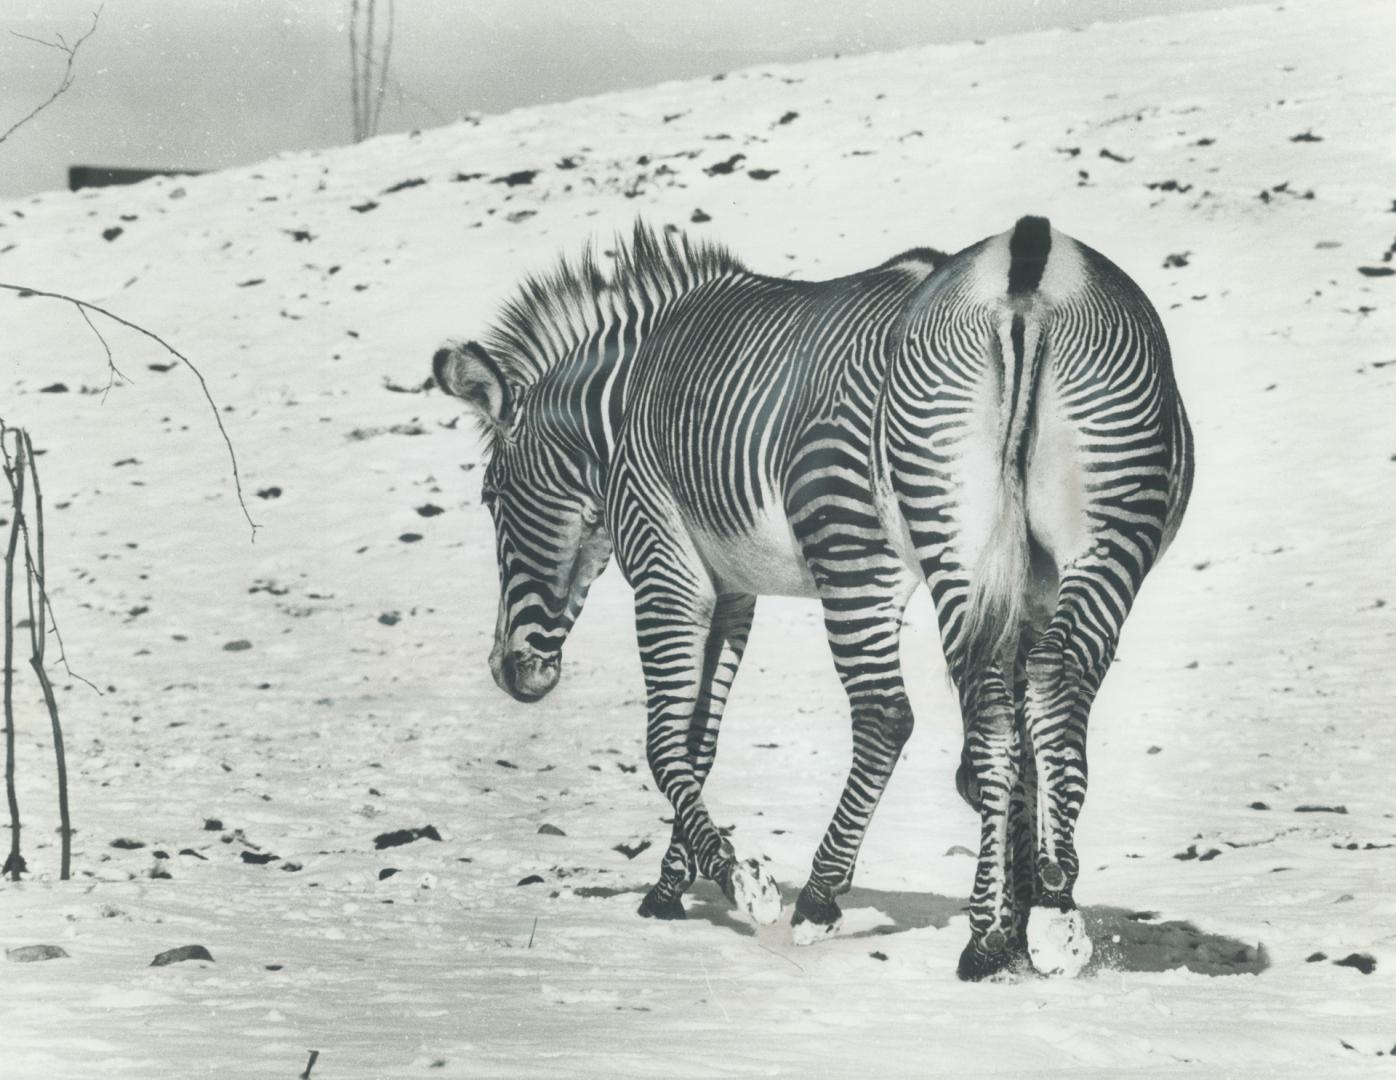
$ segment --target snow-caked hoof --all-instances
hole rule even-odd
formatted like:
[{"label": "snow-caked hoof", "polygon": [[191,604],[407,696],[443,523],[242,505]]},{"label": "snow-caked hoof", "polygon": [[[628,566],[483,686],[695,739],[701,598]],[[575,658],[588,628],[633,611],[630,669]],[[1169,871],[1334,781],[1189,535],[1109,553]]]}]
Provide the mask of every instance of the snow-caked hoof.
[{"label": "snow-caked hoof", "polygon": [[638,913],[641,917],[665,920],[681,920],[686,918],[686,914],[679,896],[674,896],[667,899],[658,899],[658,886],[655,886],[647,893],[638,909]]},{"label": "snow-caked hoof", "polygon": [[746,913],[757,925],[773,925],[779,918],[783,909],[779,887],[775,880],[756,859],[748,859],[733,864],[730,881],[732,898],[735,905]]},{"label": "snow-caked hoof", "polygon": [[842,911],[826,888],[808,883],[797,898],[791,926],[793,940],[796,945],[803,946],[811,945],[835,935],[841,926]]},{"label": "snow-caked hoof", "polygon": [[1076,978],[1091,958],[1094,948],[1079,910],[1074,908],[1064,911],[1054,907],[1035,906],[1030,911],[1026,934],[1029,957],[1034,968],[1043,975]]},{"label": "snow-caked hoof", "polygon": [[835,907],[835,918],[830,922],[824,923],[804,918],[797,912],[792,920],[791,929],[793,944],[802,947],[812,945],[837,935],[841,927],[841,916]]}]

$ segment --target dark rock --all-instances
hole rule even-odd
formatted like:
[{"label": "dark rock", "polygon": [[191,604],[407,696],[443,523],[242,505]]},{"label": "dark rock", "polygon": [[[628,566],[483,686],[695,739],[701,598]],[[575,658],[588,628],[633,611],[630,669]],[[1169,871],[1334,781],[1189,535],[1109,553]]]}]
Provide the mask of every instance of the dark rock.
[{"label": "dark rock", "polygon": [[708,222],[712,220],[711,216],[706,213],[701,209],[695,209],[690,218],[690,222],[699,224]]},{"label": "dark rock", "polygon": [[566,836],[566,833],[560,828],[549,823],[545,823],[537,829],[539,835]]},{"label": "dark rock", "polygon": [[377,620],[381,624],[387,626],[393,626],[398,624],[401,620],[401,615],[397,612],[381,613]]},{"label": "dark rock", "polygon": [[874,951],[869,954],[871,958],[880,961],[888,961],[888,955],[880,951]]},{"label": "dark rock", "polygon": [[788,111],[782,115],[776,123],[780,125],[786,125],[799,117],[798,112],[792,111]]},{"label": "dark rock", "polygon": [[241,859],[244,863],[256,865],[265,865],[277,860],[279,857],[269,852],[259,853],[244,850],[241,854]]},{"label": "dark rock", "polygon": [[746,155],[741,153],[736,153],[724,161],[715,163],[703,170],[708,176],[726,175],[731,174],[737,167],[740,162],[745,159]]},{"label": "dark rock", "polygon": [[1329,813],[1345,815],[1348,813],[1346,806],[1341,804],[1330,805],[1302,804],[1294,808],[1294,812],[1299,813]]},{"label": "dark rock", "polygon": [[270,486],[270,487],[259,489],[256,493],[259,498],[266,499],[272,499],[280,497],[283,492],[279,486]]},{"label": "dark rock", "polygon": [[113,226],[103,230],[102,236],[104,240],[111,242],[123,234],[124,230],[121,226]]},{"label": "dark rock", "polygon": [[535,874],[526,877],[518,881],[516,887],[518,887],[544,883],[544,879],[540,876]]},{"label": "dark rock", "polygon": [[59,946],[43,944],[22,946],[6,950],[6,957],[9,961],[18,963],[37,962],[60,958],[67,958],[69,954]]},{"label": "dark rock", "polygon": [[1290,137],[1289,141],[1296,143],[1311,143],[1323,141],[1323,137],[1315,135],[1310,131],[1306,131]]},{"label": "dark rock", "polygon": [[246,651],[252,648],[251,642],[244,639],[240,639],[226,642],[223,647],[223,651],[235,652]]},{"label": "dark rock", "polygon": [[1327,959],[1327,954],[1321,951],[1316,951],[1308,956],[1305,961],[1309,963],[1320,962]]},{"label": "dark rock", "polygon": [[763,181],[777,174],[780,170],[766,169],[752,169],[747,171],[747,175],[754,180]]},{"label": "dark rock", "polygon": [[225,827],[220,819],[212,818],[206,818],[203,824],[204,831],[220,831]]},{"label": "dark rock", "polygon": [[381,194],[386,195],[395,193],[415,187],[423,185],[427,183],[426,178],[409,178],[395,184],[384,190]]},{"label": "dark rock", "polygon": [[1396,275],[1396,268],[1385,266],[1376,267],[1370,266],[1362,266],[1358,268],[1358,272],[1363,275],[1369,277],[1383,277]]},{"label": "dark rock", "polygon": [[397,868],[387,867],[380,870],[378,876],[378,881],[386,880],[399,873],[401,871]]},{"label": "dark rock", "polygon": [[632,860],[647,849],[652,846],[651,841],[644,839],[635,844],[620,843],[614,846],[612,850],[622,854],[628,859]]},{"label": "dark rock", "polygon": [[377,208],[378,204],[371,200],[361,204],[351,206],[352,210],[361,214],[369,212]]},{"label": "dark rock", "polygon": [[115,839],[110,842],[111,847],[123,850],[136,850],[144,848],[147,845],[141,841],[133,839],[121,837]]},{"label": "dark rock", "polygon": [[442,508],[433,504],[428,503],[416,508],[416,513],[425,518],[430,518],[445,513]]},{"label": "dark rock", "polygon": [[430,824],[420,828],[405,829],[379,834],[375,839],[375,849],[380,850],[400,846],[422,839],[428,839],[440,842],[441,836],[434,826]]},{"label": "dark rock", "polygon": [[191,960],[201,960],[214,962],[214,958],[203,945],[194,944],[179,947],[159,953],[153,960],[149,966],[163,966]]},{"label": "dark rock", "polygon": [[1266,803],[1262,801],[1256,801],[1249,804],[1249,808],[1256,810],[1269,810],[1270,806]]},{"label": "dark rock", "polygon": [[1376,970],[1377,963],[1375,958],[1368,954],[1362,953],[1353,953],[1342,959],[1333,961],[1335,965],[1355,968],[1366,976]]},{"label": "dark rock", "polygon": [[254,278],[238,283],[238,288],[244,288],[256,286],[264,283],[266,279],[264,278]]},{"label": "dark rock", "polygon": [[400,535],[398,539],[404,543],[416,543],[423,539],[423,535],[412,532],[407,532]]},{"label": "dark rock", "polygon": [[40,393],[64,393],[69,392],[68,388],[63,382],[57,382],[44,387],[39,390]]},{"label": "dark rock", "polygon": [[540,170],[521,170],[495,178],[490,182],[497,184],[502,183],[509,187],[524,185],[530,185]]}]

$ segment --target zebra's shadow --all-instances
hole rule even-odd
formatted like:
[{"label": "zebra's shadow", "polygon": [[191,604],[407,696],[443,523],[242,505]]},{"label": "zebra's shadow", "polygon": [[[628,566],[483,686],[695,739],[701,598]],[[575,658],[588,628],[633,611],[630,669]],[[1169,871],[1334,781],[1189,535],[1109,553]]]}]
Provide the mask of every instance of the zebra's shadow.
[{"label": "zebra's shadow", "polygon": [[[1158,913],[1095,904],[1082,910],[1095,951],[1086,974],[1108,971],[1153,972],[1181,969],[1207,976],[1261,974],[1271,964],[1264,944],[1204,931],[1188,920],[1161,920]],[[912,891],[882,890],[855,886],[838,899],[844,911],[844,926],[835,940],[852,940],[887,936],[924,928],[944,929],[969,907],[966,899]],[[756,929],[734,911],[719,889],[709,881],[697,881],[686,898],[687,917],[745,936],[755,936]],[[642,897],[645,887],[633,889],[595,888],[576,891],[582,895],[611,897],[629,893]],[[782,900],[791,911],[800,890],[782,886]]]}]

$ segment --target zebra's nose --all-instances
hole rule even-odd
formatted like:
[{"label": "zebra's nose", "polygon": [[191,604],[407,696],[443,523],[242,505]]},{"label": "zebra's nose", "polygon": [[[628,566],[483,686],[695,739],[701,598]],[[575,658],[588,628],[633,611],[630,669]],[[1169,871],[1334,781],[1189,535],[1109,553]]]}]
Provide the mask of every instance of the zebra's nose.
[{"label": "zebra's nose", "polygon": [[519,701],[531,703],[539,700],[554,688],[560,677],[560,653],[542,655],[531,649],[520,649],[507,652],[503,658],[500,667],[500,681],[503,688]]}]

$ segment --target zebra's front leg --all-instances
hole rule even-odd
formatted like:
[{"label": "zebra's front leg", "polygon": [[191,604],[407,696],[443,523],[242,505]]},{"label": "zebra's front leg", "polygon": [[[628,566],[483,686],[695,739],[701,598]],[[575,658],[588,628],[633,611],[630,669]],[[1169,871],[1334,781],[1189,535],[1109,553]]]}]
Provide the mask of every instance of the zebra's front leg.
[{"label": "zebra's front leg", "polygon": [[680,592],[671,585],[676,575],[670,574],[654,582],[636,581],[637,632],[648,700],[647,758],[656,783],[674,810],[674,841],[664,863],[671,890],[689,876],[685,854],[677,846],[685,843],[697,872],[717,883],[727,898],[761,925],[778,920],[782,904],[777,884],[756,858],[740,861],[713,822],[701,794],[707,770],[690,751],[692,731],[711,682],[706,676],[710,653],[708,647],[721,604],[711,589]]},{"label": "zebra's front leg", "polygon": [[915,724],[900,672],[899,641],[903,612],[914,581],[890,597],[869,596],[864,579],[845,592],[837,589],[837,575],[823,574],[825,622],[838,673],[850,700],[852,723],[852,764],[834,814],[814,857],[811,876],[798,897],[792,921],[792,933],[796,944],[811,944],[836,933],[842,915],[836,898],[851,887],[857,856],[877,806]]},{"label": "zebra's front leg", "polygon": [[[710,770],[715,755],[721,716],[747,642],[754,612],[755,596],[727,593],[716,598],[710,630],[705,648],[702,682],[689,727],[687,749],[695,780],[701,789]],[[638,909],[641,916],[665,919],[680,919],[686,916],[681,899],[696,877],[698,864],[675,815],[670,844],[662,860],[659,880],[648,892]]]},{"label": "zebra's front leg", "polygon": [[1015,893],[1022,887],[1014,878],[1015,817],[1014,810],[1015,789],[1019,787],[1021,736],[1009,688],[1001,667],[994,665],[975,675],[966,676],[961,683],[961,698],[966,727],[962,769],[969,774],[981,819],[980,850],[969,912],[971,937],[961,955],[958,967],[959,978],[969,981],[984,979],[1011,967],[1022,951]]}]

